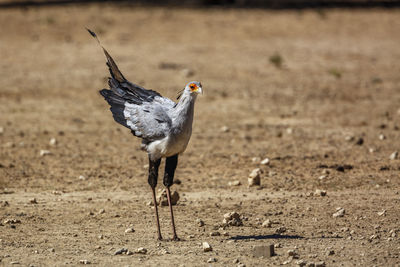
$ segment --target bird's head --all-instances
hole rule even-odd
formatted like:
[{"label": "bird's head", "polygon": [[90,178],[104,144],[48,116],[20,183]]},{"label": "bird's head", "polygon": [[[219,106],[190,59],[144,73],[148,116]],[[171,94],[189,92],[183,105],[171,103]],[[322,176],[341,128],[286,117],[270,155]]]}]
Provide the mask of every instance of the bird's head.
[{"label": "bird's head", "polygon": [[202,87],[201,83],[196,81],[191,81],[193,82],[190,82],[186,85],[185,90],[186,91],[190,92],[190,94],[201,94],[203,93],[202,88]]}]

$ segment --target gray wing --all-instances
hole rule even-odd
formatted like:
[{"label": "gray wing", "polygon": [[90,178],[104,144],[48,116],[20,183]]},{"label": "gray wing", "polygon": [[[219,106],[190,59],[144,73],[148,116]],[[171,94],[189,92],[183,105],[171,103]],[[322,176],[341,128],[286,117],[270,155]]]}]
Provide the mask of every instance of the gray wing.
[{"label": "gray wing", "polygon": [[[109,89],[103,89],[99,91],[104,98],[108,102],[115,121],[130,129],[134,135],[149,141],[160,139],[167,135],[171,126],[172,122],[168,111],[174,108],[175,102],[167,98],[163,97],[156,91],[146,89],[140,86],[126,80],[113,59],[106,50],[102,47],[107,60],[107,64],[111,76],[108,81]],[[88,30],[91,35],[97,39],[96,33]]]}]

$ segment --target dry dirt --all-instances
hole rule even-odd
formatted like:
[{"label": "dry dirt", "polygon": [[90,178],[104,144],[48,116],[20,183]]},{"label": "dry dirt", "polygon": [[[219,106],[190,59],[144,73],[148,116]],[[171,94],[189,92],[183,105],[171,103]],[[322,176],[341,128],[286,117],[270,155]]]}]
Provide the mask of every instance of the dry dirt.
[{"label": "dry dirt", "polygon": [[[299,260],[309,263],[324,262],[326,266],[400,266],[400,159],[388,159],[392,153],[400,150],[400,10],[361,10],[289,11],[201,9],[170,9],[100,5],[0,10],[0,220],[0,265],[45,266],[78,265],[85,260],[98,266],[238,266],[296,265]],[[205,93],[197,101],[193,136],[187,150],[181,157],[176,176],[182,183],[172,187],[182,195],[175,209],[177,229],[182,241],[157,241],[153,207],[146,205],[152,199],[147,180],[147,157],[139,148],[140,141],[113,121],[107,105],[97,91],[106,86],[107,71],[103,55],[97,44],[85,30],[85,26],[95,30],[128,79],[172,98],[190,80],[201,80]],[[243,226],[220,229],[224,213],[235,211],[244,217]],[[271,258],[253,258],[253,246],[274,244],[276,255]],[[247,188],[247,176],[257,166],[263,170],[260,187]],[[172,237],[168,208],[162,207],[160,211],[163,236]],[[140,247],[147,248],[147,254],[113,255],[121,247],[134,252]],[[256,157],[270,159],[270,164],[264,167],[252,160]],[[201,251],[204,240],[214,248],[210,253]],[[338,207],[346,209],[343,217],[332,217]],[[327,190],[327,196],[314,196],[315,189]],[[298,258],[291,261],[287,250],[296,250]],[[241,186],[228,186],[229,181],[240,180]],[[271,228],[260,225],[268,218],[272,223]],[[40,157],[40,150],[49,150],[51,154]],[[131,224],[135,230],[132,234],[124,232]],[[219,231],[222,236],[209,236],[212,231]],[[199,228],[197,219],[203,220],[206,224]],[[56,145],[48,144],[51,138],[56,138]],[[206,263],[210,258],[216,258],[216,263]]]}]

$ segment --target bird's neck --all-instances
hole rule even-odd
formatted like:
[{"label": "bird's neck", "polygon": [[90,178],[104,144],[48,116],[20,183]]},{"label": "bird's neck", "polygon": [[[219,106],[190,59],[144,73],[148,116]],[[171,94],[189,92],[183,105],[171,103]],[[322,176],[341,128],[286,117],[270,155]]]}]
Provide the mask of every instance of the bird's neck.
[{"label": "bird's neck", "polygon": [[[194,106],[196,98],[197,95],[188,93],[185,92],[181,97],[175,108],[175,111],[178,118],[185,118],[192,121],[194,112]],[[183,120],[182,123],[184,123]]]}]

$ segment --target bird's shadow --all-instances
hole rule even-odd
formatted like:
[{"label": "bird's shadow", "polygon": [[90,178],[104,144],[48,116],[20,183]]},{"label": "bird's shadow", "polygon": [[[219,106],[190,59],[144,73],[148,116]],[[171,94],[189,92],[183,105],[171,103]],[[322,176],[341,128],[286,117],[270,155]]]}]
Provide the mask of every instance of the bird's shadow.
[{"label": "bird's shadow", "polygon": [[229,240],[245,240],[252,239],[256,240],[275,239],[301,239],[305,238],[303,236],[295,235],[285,235],[274,234],[270,235],[252,235],[244,236],[240,235],[234,236],[229,238]]}]

